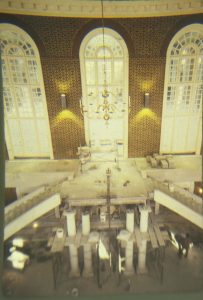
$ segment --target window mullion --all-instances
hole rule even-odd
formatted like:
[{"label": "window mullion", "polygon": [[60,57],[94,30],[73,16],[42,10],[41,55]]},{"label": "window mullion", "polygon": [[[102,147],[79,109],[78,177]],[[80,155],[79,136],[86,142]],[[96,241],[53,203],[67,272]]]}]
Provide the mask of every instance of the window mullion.
[{"label": "window mullion", "polygon": [[[10,81],[8,85],[8,90],[11,94],[10,99],[12,102],[14,114],[5,113],[5,119],[7,121],[8,136],[11,136],[11,146],[13,153],[9,153],[9,158],[17,157],[20,155],[25,157],[29,156],[48,155],[53,159],[53,153],[49,128],[49,119],[45,112],[46,108],[45,97],[42,74],[40,74],[41,68],[39,54],[38,50],[33,40],[28,35],[26,32],[14,25],[8,24],[0,24],[0,36],[6,40],[6,47],[3,48],[2,56],[6,58],[6,66]],[[43,109],[42,125],[47,126],[42,128],[43,133],[40,132],[40,127],[37,122],[37,108],[41,109],[39,114],[41,117]],[[40,148],[40,142],[45,140],[46,150]],[[36,97],[36,104],[35,101],[33,91],[34,86],[35,87]],[[16,126],[14,135],[11,130],[11,129]],[[29,137],[29,131],[32,136],[32,138]],[[15,151],[15,143],[18,147]],[[17,122],[16,125],[12,122]],[[48,141],[49,143],[49,150],[48,147]]]}]

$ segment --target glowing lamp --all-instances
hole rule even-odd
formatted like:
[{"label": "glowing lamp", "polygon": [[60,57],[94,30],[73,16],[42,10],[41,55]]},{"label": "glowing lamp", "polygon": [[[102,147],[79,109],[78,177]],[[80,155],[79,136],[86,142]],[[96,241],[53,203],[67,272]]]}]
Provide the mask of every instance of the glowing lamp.
[{"label": "glowing lamp", "polygon": [[66,109],[67,107],[67,102],[66,95],[65,94],[61,94],[61,103],[62,109]]},{"label": "glowing lamp", "polygon": [[34,222],[32,226],[34,228],[38,228],[39,226],[40,225],[36,222]]}]

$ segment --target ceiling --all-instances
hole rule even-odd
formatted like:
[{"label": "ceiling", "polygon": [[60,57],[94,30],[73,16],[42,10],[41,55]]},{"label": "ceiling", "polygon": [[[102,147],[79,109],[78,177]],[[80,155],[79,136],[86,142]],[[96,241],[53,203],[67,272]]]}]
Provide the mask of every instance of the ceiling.
[{"label": "ceiling", "polygon": [[[104,14],[104,18],[131,18],[146,17],[165,16],[176,15],[195,14],[203,12],[203,1],[199,0],[115,0],[103,0]],[[101,18],[101,0],[9,0],[0,0],[0,12],[15,14],[36,15],[47,16],[70,17],[95,18]]]}]

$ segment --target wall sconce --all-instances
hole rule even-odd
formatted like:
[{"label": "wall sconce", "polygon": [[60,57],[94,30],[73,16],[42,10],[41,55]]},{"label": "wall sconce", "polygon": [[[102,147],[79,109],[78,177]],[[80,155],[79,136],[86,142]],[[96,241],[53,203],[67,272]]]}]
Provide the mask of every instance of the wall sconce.
[{"label": "wall sconce", "polygon": [[67,104],[66,95],[64,94],[62,94],[60,95],[61,99],[61,103],[62,109],[66,109],[67,108]]},{"label": "wall sconce", "polygon": [[147,92],[145,92],[144,97],[144,107],[147,108],[149,107],[149,93]]}]

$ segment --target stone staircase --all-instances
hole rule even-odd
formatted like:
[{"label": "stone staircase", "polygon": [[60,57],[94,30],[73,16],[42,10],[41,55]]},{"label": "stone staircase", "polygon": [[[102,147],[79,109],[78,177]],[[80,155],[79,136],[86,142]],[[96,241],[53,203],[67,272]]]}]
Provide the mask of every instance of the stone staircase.
[{"label": "stone staircase", "polygon": [[48,186],[48,185],[41,188],[37,194],[31,193],[21,198],[5,208],[4,224],[5,226],[20,216],[24,213],[40,203],[51,196],[57,193],[60,193],[60,188],[62,184],[67,179],[60,181],[54,185],[52,186]]},{"label": "stone staircase", "polygon": [[25,196],[17,200],[11,204],[5,207],[4,226],[5,227],[4,234],[4,240],[11,236],[16,232],[35,220],[55,207],[59,205],[61,200],[60,195],[60,191],[62,183],[68,179],[64,179],[51,186],[45,186],[41,187]]},{"label": "stone staircase", "polygon": [[159,181],[151,177],[150,178],[150,186],[154,191],[154,200],[161,204],[177,213],[183,217],[194,223],[203,229],[203,199],[192,193],[178,186],[173,183]]}]

